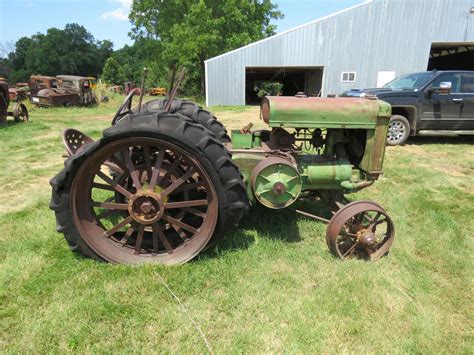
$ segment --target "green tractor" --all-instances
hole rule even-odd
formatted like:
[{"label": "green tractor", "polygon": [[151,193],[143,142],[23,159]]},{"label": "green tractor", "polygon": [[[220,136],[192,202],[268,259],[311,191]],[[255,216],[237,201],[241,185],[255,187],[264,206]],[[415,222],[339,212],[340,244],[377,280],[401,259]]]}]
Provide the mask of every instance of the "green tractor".
[{"label": "green tractor", "polygon": [[[359,257],[374,261],[387,254],[394,239],[394,224],[381,205],[368,201],[348,202],[344,196],[372,185],[382,173],[388,123],[391,113],[390,105],[375,98],[352,98],[264,97],[261,107],[261,117],[269,129],[252,131],[250,126],[231,132],[232,140],[223,125],[209,112],[190,101],[170,98],[150,101],[132,108],[133,97],[139,91],[132,91],[114,117],[111,127],[104,130],[102,139],[94,141],[78,130],[68,129],[62,135],[69,154],[64,169],[50,181],[53,188],[50,207],[55,211],[58,231],[63,233],[71,249],[91,258],[125,264],[155,263],[171,265],[187,262],[221,238],[230,227],[237,225],[251,207],[260,204],[271,209],[292,208],[295,212],[327,224],[326,242],[332,253],[343,259]],[[328,219],[294,208],[295,202],[302,199],[311,201],[318,200],[326,204],[333,215]]]}]

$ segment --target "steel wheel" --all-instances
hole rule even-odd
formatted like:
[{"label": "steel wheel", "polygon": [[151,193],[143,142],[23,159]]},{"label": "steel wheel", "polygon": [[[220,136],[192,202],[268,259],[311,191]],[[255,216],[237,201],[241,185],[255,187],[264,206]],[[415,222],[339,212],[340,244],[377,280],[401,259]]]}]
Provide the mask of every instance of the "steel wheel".
[{"label": "steel wheel", "polygon": [[208,174],[199,160],[187,151],[169,142],[160,139],[139,137],[119,139],[102,147],[86,160],[79,170],[71,188],[71,202],[73,221],[86,244],[99,256],[108,261],[120,263],[132,263],[155,262],[166,264],[174,264],[188,261],[200,252],[206,245],[214,232],[218,218],[218,200],[216,190]]},{"label": "steel wheel", "polygon": [[24,104],[20,103],[16,103],[18,104],[15,104],[13,111],[14,120],[17,122],[28,122],[29,118],[29,114],[27,108]]},{"label": "steel wheel", "polygon": [[382,207],[375,203],[370,201],[356,201],[345,206],[338,211],[332,218],[329,223],[327,228],[326,239],[329,249],[336,255],[343,259],[358,257],[367,258],[374,261],[379,259],[387,253],[393,242],[395,233],[393,222]]}]

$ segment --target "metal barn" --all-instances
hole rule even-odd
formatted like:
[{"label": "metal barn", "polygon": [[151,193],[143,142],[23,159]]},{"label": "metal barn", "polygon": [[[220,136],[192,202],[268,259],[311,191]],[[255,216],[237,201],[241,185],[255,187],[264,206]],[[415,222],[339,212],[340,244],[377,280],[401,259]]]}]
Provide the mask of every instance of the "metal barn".
[{"label": "metal barn", "polygon": [[459,69],[474,70],[474,0],[370,0],[363,3],[210,59],[205,62],[206,76],[206,102],[208,106],[219,105],[242,105],[257,101],[254,86],[260,82],[276,81],[283,84],[283,95],[293,95],[300,91],[310,95],[321,95],[338,94],[349,89],[381,86],[399,74],[436,69]]}]

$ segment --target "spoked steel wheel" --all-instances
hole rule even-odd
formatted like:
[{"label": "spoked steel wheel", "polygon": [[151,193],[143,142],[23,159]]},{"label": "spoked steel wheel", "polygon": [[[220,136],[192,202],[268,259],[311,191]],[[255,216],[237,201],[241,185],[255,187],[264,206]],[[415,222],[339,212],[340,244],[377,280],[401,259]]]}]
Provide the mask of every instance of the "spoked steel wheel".
[{"label": "spoked steel wheel", "polygon": [[16,103],[13,110],[13,116],[16,122],[28,122],[29,118],[29,114],[26,106],[22,103]]},{"label": "spoked steel wheel", "polygon": [[326,239],[329,249],[336,255],[343,259],[358,257],[365,258],[375,261],[379,259],[387,253],[393,242],[395,233],[393,222],[382,207],[377,204],[370,201],[357,201],[347,205],[342,208],[333,216],[328,225],[327,230]]},{"label": "spoked steel wheel", "polygon": [[71,188],[71,205],[73,220],[83,240],[97,255],[108,261],[120,263],[141,263],[149,261],[170,264],[186,262],[199,253],[207,244],[215,230],[219,214],[217,193],[212,181],[202,164],[193,154],[178,146],[161,139],[140,137],[119,139],[102,147],[86,160],[79,170]]}]

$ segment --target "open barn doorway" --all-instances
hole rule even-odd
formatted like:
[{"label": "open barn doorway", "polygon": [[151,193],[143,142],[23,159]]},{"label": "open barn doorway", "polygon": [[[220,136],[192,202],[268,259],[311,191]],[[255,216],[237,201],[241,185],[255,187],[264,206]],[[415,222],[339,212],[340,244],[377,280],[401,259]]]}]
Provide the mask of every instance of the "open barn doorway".
[{"label": "open barn doorway", "polygon": [[317,96],[321,93],[323,73],[323,67],[246,67],[246,104],[254,104],[259,103],[261,99],[258,96],[258,92],[264,83],[280,83],[282,86],[280,94],[284,96],[294,96],[299,92],[303,92],[309,96]]},{"label": "open barn doorway", "polygon": [[462,42],[456,43],[450,42],[452,43],[432,43],[428,65],[428,70],[474,70],[474,42]]}]

